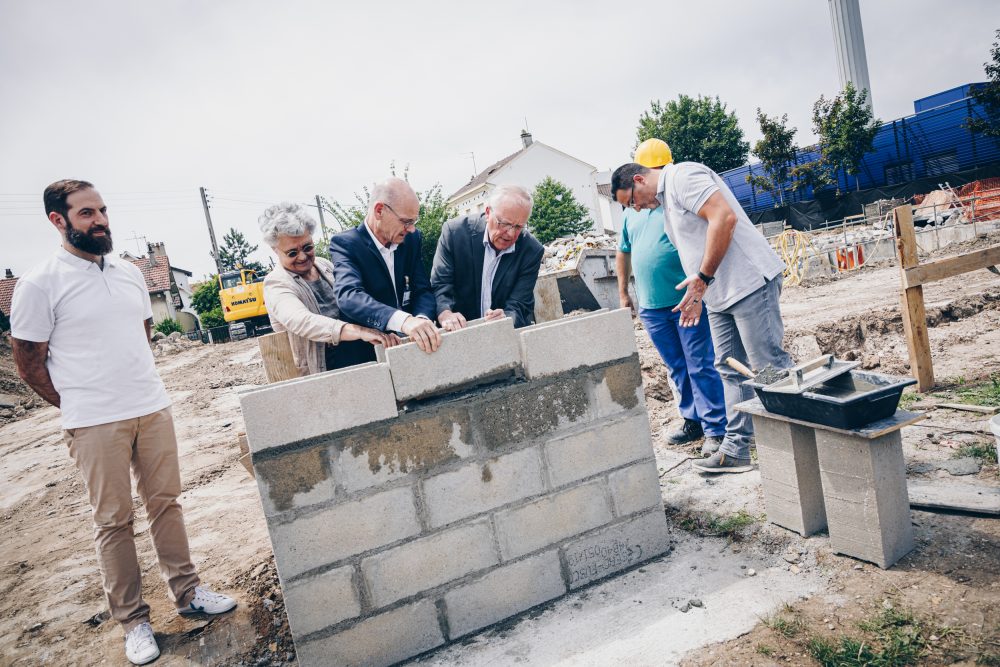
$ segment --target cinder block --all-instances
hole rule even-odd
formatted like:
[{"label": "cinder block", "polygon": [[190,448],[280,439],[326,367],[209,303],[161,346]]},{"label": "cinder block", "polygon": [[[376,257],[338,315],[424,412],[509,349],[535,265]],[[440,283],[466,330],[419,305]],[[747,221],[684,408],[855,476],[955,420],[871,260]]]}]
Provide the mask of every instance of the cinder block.
[{"label": "cinder block", "polygon": [[388,365],[372,363],[273,384],[240,394],[239,398],[245,423],[248,442],[252,452],[256,454],[267,449],[394,417],[398,414]]},{"label": "cinder block", "polygon": [[663,510],[657,509],[569,543],[561,549],[569,571],[569,588],[575,589],[664,553],[670,546],[665,517]]},{"label": "cinder block", "polygon": [[401,415],[398,419],[337,439],[331,446],[333,465],[337,482],[348,493],[378,485],[414,473],[421,472],[442,464],[470,456],[474,452],[472,431],[468,409],[462,406],[447,406],[440,408]]},{"label": "cinder block", "polygon": [[299,664],[305,667],[385,667],[434,648],[444,643],[437,617],[437,611],[433,602],[425,600],[395,609],[363,621],[332,636],[307,642],[296,641],[296,656]]},{"label": "cinder block", "polygon": [[295,638],[301,638],[308,634],[359,615],[361,608],[352,580],[354,567],[341,567],[318,575],[295,581],[282,587],[289,624]]},{"label": "cinder block", "polygon": [[609,475],[609,484],[616,513],[616,516],[624,516],[651,508],[662,509],[662,498],[659,483],[659,477],[655,460],[649,459]]},{"label": "cinder block", "polygon": [[[769,521],[807,536],[826,528],[827,519],[818,462],[815,429],[754,414],[753,420],[763,492]],[[772,513],[771,508],[780,505],[781,509]],[[789,497],[789,489],[796,491],[794,497]]]},{"label": "cinder block", "polygon": [[264,514],[269,517],[287,511],[326,501],[334,498],[334,482],[325,448],[320,445],[303,450],[283,453],[275,457],[257,461],[254,465],[255,473]]},{"label": "cinder block", "polygon": [[526,378],[533,379],[553,375],[580,367],[600,364],[628,357],[637,353],[632,320],[629,309],[619,309],[613,311],[568,318],[523,328],[518,332]]},{"label": "cinder block", "polygon": [[502,620],[561,595],[567,591],[560,570],[560,564],[557,550],[552,550],[496,569],[471,583],[448,591],[445,596],[451,640]]},{"label": "cinder block", "polygon": [[604,483],[598,480],[547,496],[523,506],[499,512],[495,516],[498,536],[503,560],[509,560],[610,522],[612,515],[606,500]]},{"label": "cinder block", "polygon": [[411,487],[400,487],[355,501],[333,506],[308,516],[299,517],[289,523],[270,525],[270,532],[277,567],[284,581],[305,571],[418,534],[420,528]]},{"label": "cinder block", "polygon": [[517,446],[528,441],[548,435],[568,426],[585,422],[592,419],[587,394],[587,382],[585,376],[576,376],[540,383],[521,384],[493,389],[485,393],[471,409],[479,440],[487,449],[494,450]]},{"label": "cinder block", "polygon": [[366,558],[361,562],[361,569],[376,608],[386,606],[398,600],[448,582],[498,563],[498,558],[493,545],[492,531],[488,520],[480,520],[428,537],[409,542]]},{"label": "cinder block", "polygon": [[872,440],[825,430],[816,430],[816,438],[819,464],[825,497],[831,545],[836,552],[872,562],[887,569],[915,547],[899,430]]},{"label": "cinder block", "polygon": [[552,484],[556,487],[638,460],[653,457],[653,453],[647,415],[635,415],[572,435],[558,438],[547,443],[544,448]]},{"label": "cinder block", "polygon": [[423,481],[423,497],[432,527],[442,526],[462,518],[490,510],[515,501],[542,493],[544,488],[541,454],[537,447],[531,447],[497,458],[471,463],[453,471],[440,474]]},{"label": "cinder block", "polygon": [[439,394],[517,369],[521,364],[518,341],[511,317],[495,321],[476,320],[463,329],[451,332],[442,332],[442,342],[438,351],[431,354],[423,352],[413,342],[383,350],[389,366],[397,400],[402,401]]},{"label": "cinder block", "polygon": [[597,418],[603,418],[615,415],[621,412],[632,410],[640,406],[645,407],[645,401],[643,389],[640,363],[636,355],[623,362],[591,371],[589,378],[592,388],[594,411]]}]

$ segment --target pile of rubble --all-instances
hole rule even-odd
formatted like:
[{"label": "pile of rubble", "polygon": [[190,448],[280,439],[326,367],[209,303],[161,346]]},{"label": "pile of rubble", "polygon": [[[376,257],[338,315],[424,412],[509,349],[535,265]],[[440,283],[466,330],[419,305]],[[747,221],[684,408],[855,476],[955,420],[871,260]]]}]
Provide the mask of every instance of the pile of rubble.
[{"label": "pile of rubble", "polygon": [[201,341],[194,341],[189,339],[179,332],[173,332],[167,335],[157,331],[152,334],[151,341],[151,345],[154,357],[160,357],[179,353],[193,346],[197,346],[201,345]]},{"label": "pile of rubble", "polygon": [[543,271],[557,271],[562,269],[575,267],[580,253],[585,249],[592,248],[613,249],[617,247],[617,238],[613,235],[590,231],[571,237],[565,237],[554,240],[545,246]]}]

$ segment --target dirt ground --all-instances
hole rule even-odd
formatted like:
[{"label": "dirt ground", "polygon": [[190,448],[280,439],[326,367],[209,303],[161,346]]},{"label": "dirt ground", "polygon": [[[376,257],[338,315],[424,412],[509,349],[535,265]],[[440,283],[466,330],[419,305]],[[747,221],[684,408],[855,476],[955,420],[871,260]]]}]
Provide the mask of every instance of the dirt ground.
[{"label": "dirt ground", "polygon": [[[758,472],[713,479],[693,473],[689,460],[698,448],[667,446],[663,435],[679,424],[663,366],[643,331],[636,328],[667,516],[676,550],[645,567],[667,569],[684,551],[727,554],[735,577],[747,577],[746,567],[777,572],[783,577],[810,579],[809,592],[765,614],[724,642],[705,641],[676,657],[633,664],[1000,664],[1000,518],[913,511],[918,547],[889,571],[834,554],[825,535],[804,539],[766,522]],[[235,594],[242,602],[236,612],[217,619],[176,616],[159,576],[141,504],[136,500],[136,532],[146,595],[163,655],[156,664],[279,665],[295,662],[256,486],[237,459],[236,435],[243,426],[236,393],[240,388],[265,382],[254,340],[216,346],[182,345],[156,360],[171,396],[180,445],[184,509],[194,557],[206,585]],[[35,399],[14,375],[7,341],[0,338],[0,393],[17,397],[18,406],[0,412],[0,665],[125,665],[120,628],[108,620],[93,548],[89,509],[84,489],[62,443],[57,411]],[[909,479],[1000,486],[984,415],[935,407],[944,402],[999,403],[1000,387],[1000,278],[984,270],[931,284],[925,290],[938,390],[927,396],[904,397],[907,408],[928,410],[928,420],[902,431]],[[860,360],[865,368],[905,376],[909,366],[898,306],[898,269],[883,265],[784,289],[782,303],[788,346],[799,359],[823,352]],[[421,660],[440,664],[477,664],[469,650],[499,640],[495,631],[489,631]],[[600,605],[599,595],[584,592],[565,604]],[[489,664],[546,664],[529,656]],[[560,664],[608,664],[583,656]],[[642,581],[642,570],[625,575],[621,582]],[[672,610],[686,603],[680,597],[663,602]]]}]

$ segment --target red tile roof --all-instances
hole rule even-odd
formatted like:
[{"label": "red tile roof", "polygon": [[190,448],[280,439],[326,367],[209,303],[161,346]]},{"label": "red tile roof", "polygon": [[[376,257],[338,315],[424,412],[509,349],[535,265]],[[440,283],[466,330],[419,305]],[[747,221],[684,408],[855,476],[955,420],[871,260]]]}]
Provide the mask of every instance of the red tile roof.
[{"label": "red tile roof", "polygon": [[129,259],[142,273],[148,287],[150,293],[156,293],[170,290],[170,270],[169,261],[166,256],[156,257],[156,265],[151,267],[149,257],[143,257],[136,259]]},{"label": "red tile roof", "polygon": [[13,292],[18,279],[19,278],[6,278],[0,279],[0,312],[8,316],[10,315],[10,311]]}]

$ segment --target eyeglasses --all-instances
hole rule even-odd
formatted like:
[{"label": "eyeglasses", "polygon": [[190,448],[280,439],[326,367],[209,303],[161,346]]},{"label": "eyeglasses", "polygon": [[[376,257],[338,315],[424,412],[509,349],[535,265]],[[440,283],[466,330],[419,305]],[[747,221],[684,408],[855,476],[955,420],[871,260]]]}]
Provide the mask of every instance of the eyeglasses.
[{"label": "eyeglasses", "polygon": [[311,243],[307,243],[299,249],[292,249],[284,252],[285,256],[289,258],[294,258],[298,256],[300,252],[308,254],[312,254],[315,248],[315,244]]},{"label": "eyeglasses", "polygon": [[633,186],[630,190],[630,197],[628,205],[628,208],[634,208],[635,206],[634,193],[634,183]]},{"label": "eyeglasses", "polygon": [[402,218],[388,203],[382,202],[384,207],[389,209],[397,218],[405,227],[415,229],[418,223],[418,219],[407,220]]},{"label": "eyeglasses", "polygon": [[512,231],[518,234],[524,230],[526,226],[525,224],[517,225],[503,221],[496,213],[491,211],[492,216],[496,224],[500,231],[505,232]]}]

